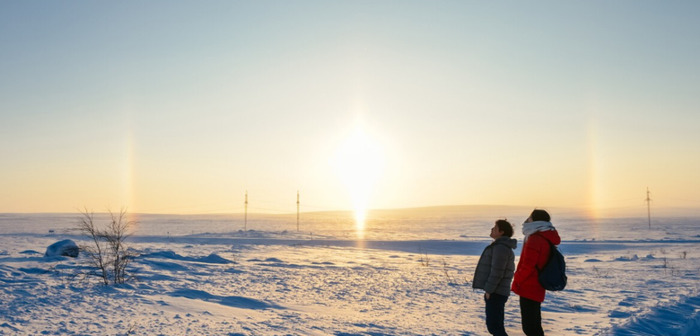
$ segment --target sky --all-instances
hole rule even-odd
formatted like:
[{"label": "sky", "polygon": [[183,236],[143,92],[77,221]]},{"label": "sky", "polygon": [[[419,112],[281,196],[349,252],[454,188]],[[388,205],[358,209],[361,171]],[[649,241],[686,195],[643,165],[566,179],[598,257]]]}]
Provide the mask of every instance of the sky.
[{"label": "sky", "polygon": [[654,208],[700,208],[700,20],[700,3],[693,1],[588,1],[584,2],[458,1],[51,1],[0,1],[0,212],[68,212],[125,208],[134,213],[237,213],[243,211],[247,192],[249,212],[295,213],[298,191],[301,211],[315,211],[473,204],[489,204],[584,208],[595,214],[617,209],[646,215],[646,189],[650,190]]}]

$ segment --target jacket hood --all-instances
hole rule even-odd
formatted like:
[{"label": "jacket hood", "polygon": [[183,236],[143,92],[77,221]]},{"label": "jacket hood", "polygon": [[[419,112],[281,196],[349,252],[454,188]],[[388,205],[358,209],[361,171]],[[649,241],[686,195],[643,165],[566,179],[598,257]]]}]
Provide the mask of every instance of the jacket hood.
[{"label": "jacket hood", "polygon": [[554,245],[558,245],[561,243],[561,239],[558,233],[559,232],[555,230],[552,230],[548,231],[543,231],[535,233],[535,234],[540,236],[546,239],[551,243]]},{"label": "jacket hood", "polygon": [[501,244],[506,246],[512,249],[515,249],[517,246],[517,240],[509,237],[499,237],[499,238],[495,240],[492,244]]}]

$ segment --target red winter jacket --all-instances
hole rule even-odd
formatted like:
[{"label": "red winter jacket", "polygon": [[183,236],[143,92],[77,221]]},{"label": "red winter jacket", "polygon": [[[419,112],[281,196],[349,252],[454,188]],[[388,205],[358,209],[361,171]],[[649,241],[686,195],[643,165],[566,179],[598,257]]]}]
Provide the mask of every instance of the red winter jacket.
[{"label": "red winter jacket", "polygon": [[511,290],[518,295],[539,302],[543,302],[545,297],[545,290],[539,283],[537,269],[542,269],[549,258],[550,246],[547,240],[555,245],[560,245],[561,239],[556,230],[549,231],[537,232],[529,236],[523,246],[520,258],[515,272]]}]

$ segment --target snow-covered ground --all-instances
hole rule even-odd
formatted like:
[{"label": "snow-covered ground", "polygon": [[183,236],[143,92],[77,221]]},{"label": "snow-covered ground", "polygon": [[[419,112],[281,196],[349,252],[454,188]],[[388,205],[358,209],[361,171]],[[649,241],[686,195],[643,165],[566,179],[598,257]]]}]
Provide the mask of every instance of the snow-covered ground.
[{"label": "snow-covered ground", "polygon": [[[358,231],[348,213],[302,214],[298,232],[296,216],[248,215],[247,224],[240,215],[140,215],[133,218],[139,222],[127,243],[138,255],[128,269],[133,278],[124,285],[103,286],[96,277],[85,277],[89,270],[86,258],[43,258],[47,245],[68,238],[85,245],[88,241],[73,230],[80,216],[73,214],[0,214],[0,335],[433,335],[486,335],[482,293],[471,289],[471,278],[480,253],[490,241],[488,235],[495,219],[507,216],[516,226],[516,236],[521,244],[520,225],[527,215],[527,209],[505,208],[441,208],[431,209],[373,212],[363,232]],[[700,218],[654,218],[650,229],[645,218],[588,219],[571,213],[551,211],[554,223],[563,238],[561,248],[567,259],[569,285],[563,292],[549,292],[543,307],[544,329],[550,335],[700,335]],[[511,296],[506,307],[506,328],[510,335],[521,335],[517,296]]]}]

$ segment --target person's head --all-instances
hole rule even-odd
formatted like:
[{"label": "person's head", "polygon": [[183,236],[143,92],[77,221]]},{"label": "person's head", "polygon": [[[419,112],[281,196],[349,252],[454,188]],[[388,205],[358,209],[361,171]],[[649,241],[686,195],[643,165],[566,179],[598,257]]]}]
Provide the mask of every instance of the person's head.
[{"label": "person's head", "polygon": [[547,211],[546,211],[542,209],[534,209],[530,215],[531,216],[527,219],[530,221],[541,221],[550,222],[551,218]]},{"label": "person's head", "polygon": [[495,239],[498,238],[502,236],[508,237],[512,237],[513,233],[513,228],[511,224],[506,220],[497,220],[495,223],[494,227],[492,228],[490,236]]}]

